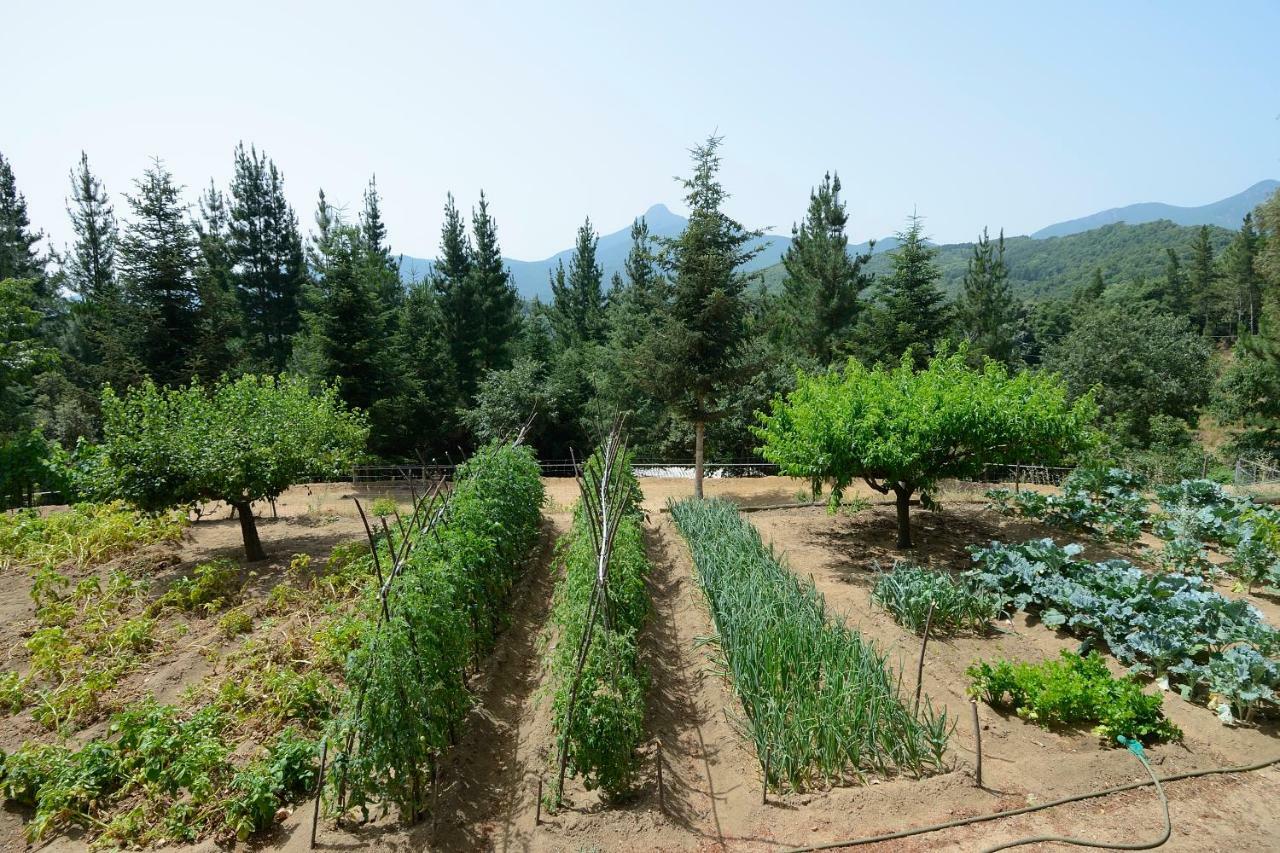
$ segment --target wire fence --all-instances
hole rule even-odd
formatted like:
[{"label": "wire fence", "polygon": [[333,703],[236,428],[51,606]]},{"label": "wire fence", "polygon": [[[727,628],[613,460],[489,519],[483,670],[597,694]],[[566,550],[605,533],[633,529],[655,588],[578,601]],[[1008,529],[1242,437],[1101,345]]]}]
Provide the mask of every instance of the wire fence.
[{"label": "wire fence", "polygon": [[1238,487],[1245,488],[1269,485],[1280,485],[1280,467],[1272,460],[1241,459],[1237,460],[1234,472],[1234,484]]}]

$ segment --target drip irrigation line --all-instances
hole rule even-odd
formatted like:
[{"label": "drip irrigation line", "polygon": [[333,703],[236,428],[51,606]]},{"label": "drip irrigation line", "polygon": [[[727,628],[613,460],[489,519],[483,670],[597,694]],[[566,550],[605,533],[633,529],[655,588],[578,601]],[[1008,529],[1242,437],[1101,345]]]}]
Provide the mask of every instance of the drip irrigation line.
[{"label": "drip irrigation line", "polygon": [[[950,821],[874,836],[830,842],[787,849],[782,853],[813,853],[817,851],[833,850],[899,839],[1036,812],[1071,803],[1096,798],[1152,785],[1154,780],[1156,784],[1214,775],[1254,772],[1280,763],[1280,756],[1248,765],[1204,769],[1157,777],[1152,774],[1152,780],[1143,780],[1066,797],[1041,804]],[[1147,846],[1137,847],[1111,847],[1108,849],[1151,849]],[[1091,841],[1088,845],[1100,847],[1104,845]]]}]

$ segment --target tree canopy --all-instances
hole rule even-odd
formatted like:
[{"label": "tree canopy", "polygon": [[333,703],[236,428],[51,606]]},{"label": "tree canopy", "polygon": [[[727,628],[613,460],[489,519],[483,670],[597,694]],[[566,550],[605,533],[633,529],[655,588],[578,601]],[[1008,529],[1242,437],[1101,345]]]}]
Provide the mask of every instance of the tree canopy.
[{"label": "tree canopy", "polygon": [[248,560],[264,559],[251,506],[254,501],[274,499],[291,485],[304,479],[341,474],[361,454],[368,432],[363,414],[345,409],[332,385],[314,392],[302,378],[245,376],[207,388],[198,383],[170,388],[157,387],[149,378],[120,397],[109,387],[103,391],[104,449],[107,461],[119,473],[121,496],[143,509],[153,511],[211,500],[223,500],[238,511]]},{"label": "tree canopy", "polygon": [[774,398],[770,413],[761,413],[755,433],[762,443],[759,453],[789,476],[808,478],[817,494],[830,482],[834,501],[858,479],[882,494],[894,493],[898,514],[898,548],[912,548],[909,515],[910,498],[919,490],[925,501],[941,479],[974,476],[988,464],[1010,464],[1033,460],[1046,465],[1083,450],[1090,443],[1096,408],[1089,393],[1071,402],[1066,384],[1051,374],[1024,370],[1011,375],[1005,367],[989,360],[981,370],[968,366],[965,348],[937,356],[918,371],[907,353],[896,367],[869,368],[852,359],[843,371],[800,376],[794,392]]}]

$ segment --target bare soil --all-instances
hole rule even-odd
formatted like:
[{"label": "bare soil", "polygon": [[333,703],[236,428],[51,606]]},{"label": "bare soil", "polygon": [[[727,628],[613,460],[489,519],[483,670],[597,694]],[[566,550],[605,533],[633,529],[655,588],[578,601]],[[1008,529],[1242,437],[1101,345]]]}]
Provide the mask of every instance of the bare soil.
[{"label": "bare soil", "polygon": [[[550,787],[554,746],[544,660],[547,617],[559,569],[553,540],[567,529],[577,487],[571,479],[550,479],[542,550],[515,592],[510,623],[474,683],[476,704],[461,742],[442,771],[437,815],[409,828],[389,816],[346,830],[321,820],[318,850],[767,851],[881,833],[1019,807],[1146,777],[1128,751],[1105,747],[1089,731],[1050,732],[982,705],[985,789],[976,787],[965,668],[978,658],[1045,659],[1076,642],[1022,616],[1000,624],[989,635],[930,639],[923,694],[956,720],[947,772],[927,779],[885,779],[869,785],[762,797],[758,761],[733,722],[740,706],[701,641],[714,633],[684,542],[662,509],[668,498],[691,494],[690,480],[643,479],[654,614],[642,637],[643,659],[650,673],[645,772],[633,798],[609,805],[570,781],[565,807],[535,823],[538,778]],[[812,577],[833,610],[889,651],[904,671],[905,690],[912,691],[920,639],[897,625],[868,599],[875,572],[896,560],[893,511],[878,494],[861,490],[871,507],[834,516],[819,508],[754,511],[747,516],[785,555],[792,570]],[[1167,850],[1280,850],[1280,820],[1272,807],[1280,793],[1280,768],[1177,782],[1167,785],[1174,831]],[[1150,787],[974,826],[866,847],[885,851],[976,850],[1003,840],[1048,833],[1130,842],[1156,837],[1162,829],[1158,801]],[[278,521],[262,506],[260,532],[271,560],[254,566],[250,594],[266,594],[296,552],[322,560],[335,545],[363,535],[347,484],[292,489],[277,504]],[[1061,535],[1037,524],[1011,521],[983,509],[969,492],[946,494],[942,513],[913,510],[914,560],[959,571],[967,566],[970,544]],[[1158,773],[1249,763],[1280,754],[1276,727],[1224,728],[1209,710],[1168,695],[1165,711],[1186,733],[1185,742],[1150,749]],[[214,670],[223,642],[201,628],[156,655],[121,688],[125,695],[173,697]],[[192,526],[184,543],[154,549],[157,593],[199,562],[219,555],[240,559],[239,525],[222,508]],[[705,491],[757,509],[804,499],[806,483],[774,477],[746,480],[708,480]],[[28,577],[13,572],[0,576],[0,654],[17,649],[33,621]],[[299,852],[308,848],[312,806],[304,802],[253,848]],[[47,736],[19,715],[0,722],[0,746],[11,749],[27,737]],[[20,812],[0,809],[0,850],[23,850]],[[1089,557],[1142,558],[1144,545],[1117,549],[1087,543]],[[1276,601],[1249,596],[1273,622],[1280,621]],[[665,809],[659,806],[656,769],[661,754]],[[83,849],[82,843],[63,837],[51,849]]]}]

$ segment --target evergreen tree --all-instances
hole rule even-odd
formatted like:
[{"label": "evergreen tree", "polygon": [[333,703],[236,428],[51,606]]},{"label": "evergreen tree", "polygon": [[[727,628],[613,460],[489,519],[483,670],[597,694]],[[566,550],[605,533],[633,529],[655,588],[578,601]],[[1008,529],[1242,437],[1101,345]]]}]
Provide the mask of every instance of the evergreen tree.
[{"label": "evergreen tree", "polygon": [[1245,214],[1241,229],[1223,254],[1224,282],[1234,307],[1236,329],[1252,334],[1256,333],[1261,310],[1262,282],[1256,267],[1260,241],[1258,233],[1253,224],[1252,214]]},{"label": "evergreen tree", "polygon": [[68,286],[85,301],[116,296],[115,266],[118,231],[113,209],[101,180],[91,173],[86,152],[82,152],[78,166],[70,174],[72,195],[67,207],[75,236],[75,242],[69,254],[65,272]]},{"label": "evergreen tree", "polygon": [[1106,289],[1106,285],[1101,267],[1096,267],[1091,278],[1089,283],[1080,289],[1075,295],[1080,301],[1095,301],[1103,296]]},{"label": "evergreen tree", "polygon": [[1208,226],[1201,226],[1195,233],[1191,247],[1191,256],[1187,271],[1190,314],[1193,324],[1197,330],[1206,333],[1212,333],[1214,320],[1216,316],[1218,299],[1217,286],[1218,275],[1215,266],[1214,250],[1210,237],[1210,232]]},{"label": "evergreen tree", "polygon": [[656,329],[646,342],[643,358],[646,378],[650,391],[693,427],[695,444],[695,495],[701,498],[706,424],[725,416],[724,397],[728,387],[740,374],[742,352],[747,339],[746,310],[742,297],[750,277],[737,271],[761,250],[750,245],[762,232],[747,230],[722,210],[728,195],[718,179],[722,137],[712,136],[691,151],[694,174],[681,180],[690,214],[686,228],[678,237],[662,239],[660,261],[673,283]]},{"label": "evergreen tree", "polygon": [[563,348],[585,342],[600,342],[604,333],[604,296],[602,288],[603,272],[596,259],[598,239],[588,218],[578,230],[574,252],[571,257],[567,277],[562,262],[552,276],[552,310],[553,324]]},{"label": "evergreen tree", "polygon": [[381,296],[390,305],[398,305],[404,297],[404,290],[400,281],[398,259],[393,255],[388,242],[387,230],[382,218],[380,206],[381,202],[377,187],[376,176],[371,178],[369,183],[363,194],[363,206],[359,219],[360,230],[367,246],[374,256],[381,259],[382,263],[392,275],[381,278],[386,290]]},{"label": "evergreen tree", "polygon": [[135,181],[136,194],[126,196],[132,216],[123,233],[119,247],[121,274],[130,311],[141,324],[137,339],[139,360],[159,384],[172,384],[188,379],[189,356],[196,334],[199,304],[194,274],[196,242],[179,189],[162,161],[157,158],[141,179]]},{"label": "evergreen tree", "polygon": [[921,217],[913,214],[909,219],[907,229],[896,235],[900,245],[889,255],[893,270],[882,285],[878,302],[870,316],[866,330],[867,354],[874,361],[896,363],[904,353],[910,352],[917,366],[921,366],[934,352],[950,320],[948,306],[938,285],[941,273],[936,261],[937,250],[928,244],[924,236]]},{"label": "evergreen tree", "polygon": [[199,216],[193,220],[197,246],[196,282],[200,305],[191,363],[192,372],[210,384],[225,375],[238,373],[243,357],[243,319],[236,296],[230,242],[230,208],[224,194],[211,183],[199,200]]},{"label": "evergreen tree", "polygon": [[299,300],[305,277],[304,252],[296,215],[284,197],[282,177],[272,160],[252,147],[247,151],[241,142],[235,151],[235,170],[230,192],[229,244],[231,253],[233,281],[243,316],[247,353],[253,369],[279,373],[288,361],[292,337],[301,324]]},{"label": "evergreen tree", "polygon": [[459,402],[456,374],[450,352],[444,317],[436,290],[427,282],[418,282],[409,287],[399,313],[395,355],[396,374],[380,438],[384,453],[401,458],[412,454],[421,459],[438,459],[452,450],[463,440],[457,418]]},{"label": "evergreen tree", "polygon": [[442,236],[441,257],[437,259],[434,276],[447,331],[451,354],[464,400],[471,401],[480,379],[488,370],[509,368],[514,344],[520,327],[519,298],[502,258],[494,220],[489,212],[486,196],[481,192],[479,202],[472,215],[472,234],[474,243],[469,246],[461,230],[461,220],[450,198],[446,206],[446,219]]},{"label": "evergreen tree", "polygon": [[958,314],[962,335],[970,343],[969,355],[980,362],[985,356],[1007,365],[1015,359],[1016,323],[1019,313],[1019,305],[1010,288],[1004,256],[1004,238],[1002,229],[996,243],[992,245],[986,227],[974,247],[964,279]]},{"label": "evergreen tree", "polygon": [[1169,313],[1182,317],[1189,316],[1191,308],[1188,279],[1182,268],[1180,259],[1176,251],[1172,248],[1166,248],[1166,264],[1164,276],[1163,292],[1160,300],[1163,306]]},{"label": "evergreen tree", "polygon": [[67,286],[80,297],[69,305],[69,321],[64,346],[67,356],[67,375],[75,387],[67,391],[77,398],[74,404],[91,419],[96,416],[101,386],[109,384],[118,388],[128,387],[147,375],[141,359],[141,324],[134,305],[125,299],[117,276],[119,236],[117,221],[105,187],[90,170],[87,155],[82,152],[79,164],[70,174],[72,194],[66,207],[76,239],[63,266]]},{"label": "evergreen tree", "polygon": [[782,259],[786,274],[783,284],[786,338],[806,354],[826,365],[847,348],[859,310],[859,294],[870,284],[871,276],[862,269],[870,259],[871,251],[849,256],[846,229],[848,218],[844,203],[840,198],[841,184],[838,176],[827,173],[816,190],[811,191],[806,220],[792,228],[792,241]]},{"label": "evergreen tree", "polygon": [[8,160],[0,153],[0,280],[9,278],[30,280],[35,283],[35,291],[38,301],[47,298],[44,263],[37,253],[36,246],[43,237],[41,232],[31,230],[25,197],[17,189],[15,177]]}]

